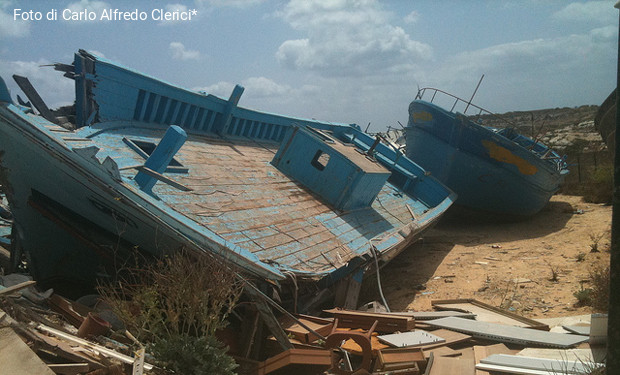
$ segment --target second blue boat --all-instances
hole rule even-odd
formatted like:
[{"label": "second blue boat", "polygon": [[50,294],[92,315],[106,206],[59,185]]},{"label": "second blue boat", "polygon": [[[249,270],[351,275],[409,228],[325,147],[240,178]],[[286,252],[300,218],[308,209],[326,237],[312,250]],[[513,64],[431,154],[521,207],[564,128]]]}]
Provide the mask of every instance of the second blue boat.
[{"label": "second blue boat", "polygon": [[[506,127],[500,128],[487,127],[475,122],[472,118],[453,110],[460,104],[479,111],[479,115],[491,113],[451,94],[434,88],[420,89],[416,98],[409,106],[409,118],[406,133],[406,155],[427,170],[458,194],[457,204],[470,208],[495,214],[515,216],[530,216],[540,211],[559,188],[568,170],[566,160],[550,148],[534,140],[519,134],[512,125],[506,122]],[[446,110],[432,102],[441,97],[446,98],[455,103],[450,110]],[[421,100],[424,94],[433,95],[430,101]]]}]

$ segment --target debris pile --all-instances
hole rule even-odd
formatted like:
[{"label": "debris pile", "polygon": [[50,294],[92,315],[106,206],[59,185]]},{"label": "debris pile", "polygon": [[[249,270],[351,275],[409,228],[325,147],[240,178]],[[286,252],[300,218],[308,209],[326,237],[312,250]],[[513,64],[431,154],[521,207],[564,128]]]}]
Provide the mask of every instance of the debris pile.
[{"label": "debris pile", "polygon": [[[240,366],[235,370],[240,374],[428,374],[474,374],[505,373],[538,374],[553,371],[569,374],[600,367],[605,351],[606,317],[596,314],[548,324],[523,317],[471,299],[433,301],[434,312],[389,312],[375,301],[366,311],[335,308],[322,311],[321,316],[283,314],[277,323],[285,332],[291,348],[285,350],[275,336],[269,336],[260,353],[252,358],[237,351],[246,343],[231,343],[229,350]],[[0,296],[0,361],[11,374],[165,374],[170,372],[153,365],[155,358],[145,358],[144,348],[105,307],[97,305],[95,295],[74,302],[50,291],[39,292],[33,282],[23,275],[12,274],[1,277]]]}]

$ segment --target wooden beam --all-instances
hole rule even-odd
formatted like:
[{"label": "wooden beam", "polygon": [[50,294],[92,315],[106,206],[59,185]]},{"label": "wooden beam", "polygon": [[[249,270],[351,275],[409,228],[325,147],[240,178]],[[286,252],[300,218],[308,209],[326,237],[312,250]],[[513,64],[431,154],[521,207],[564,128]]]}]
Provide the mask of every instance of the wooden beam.
[{"label": "wooden beam", "polygon": [[34,106],[45,119],[53,123],[58,124],[59,122],[55,115],[51,111],[40,96],[34,87],[33,87],[28,78],[22,76],[16,75],[12,75],[15,81]]},{"label": "wooden beam", "polygon": [[136,168],[141,172],[155,179],[165,183],[169,185],[182,191],[187,191],[185,192],[193,191],[193,189],[189,188],[151,169],[145,166],[140,166]]},{"label": "wooden beam", "polygon": [[32,285],[36,284],[36,281],[28,281],[2,289],[0,289],[0,297],[9,295],[13,293],[28,287]]}]

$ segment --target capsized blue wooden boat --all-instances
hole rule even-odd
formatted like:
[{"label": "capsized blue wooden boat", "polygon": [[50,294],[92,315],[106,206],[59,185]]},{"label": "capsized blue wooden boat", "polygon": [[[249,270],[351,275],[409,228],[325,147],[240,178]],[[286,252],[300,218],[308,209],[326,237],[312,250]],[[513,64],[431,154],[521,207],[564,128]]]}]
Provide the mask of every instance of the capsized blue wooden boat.
[{"label": "capsized blue wooden boat", "polygon": [[228,100],[176,87],[81,50],[71,65],[56,64],[56,68],[75,80],[76,98],[74,107],[62,116],[48,109],[23,78],[15,78],[41,116],[27,106],[14,104],[3,82],[0,92],[0,160],[2,185],[6,187],[15,220],[18,246],[27,256],[34,276],[43,284],[60,286],[65,281],[91,284],[96,275],[110,275],[119,261],[135,250],[158,256],[182,247],[198,253],[216,254],[257,280],[280,282],[294,277],[299,284],[306,280],[326,287],[346,276],[357,275],[377,258],[386,263],[418,238],[439,219],[456,198],[453,193],[405,156],[360,131],[358,126],[305,120],[250,110],[236,106],[244,88],[237,86]]},{"label": "capsized blue wooden boat", "polygon": [[[468,108],[475,108],[480,114],[489,114],[501,118],[467,101],[443,91],[432,88],[424,88],[419,90],[415,100],[409,105],[409,118],[406,130],[406,155],[413,160],[458,194],[457,205],[496,214],[516,216],[530,216],[540,211],[558,189],[568,171],[566,160],[544,144],[519,134],[506,120],[506,127],[494,128],[481,125],[475,119],[454,111],[458,104],[465,106],[465,113]],[[432,102],[442,97],[453,104],[451,110],[446,110]],[[425,93],[430,101],[422,100]]]}]

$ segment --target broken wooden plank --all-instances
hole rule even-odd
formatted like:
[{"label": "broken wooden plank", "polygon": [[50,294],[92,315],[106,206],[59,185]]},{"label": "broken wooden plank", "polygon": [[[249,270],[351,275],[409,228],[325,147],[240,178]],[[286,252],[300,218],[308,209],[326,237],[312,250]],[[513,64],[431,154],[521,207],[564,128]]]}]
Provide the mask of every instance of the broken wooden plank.
[{"label": "broken wooden plank", "polygon": [[314,334],[307,329],[302,324],[323,336],[327,336],[331,332],[333,325],[333,321],[306,315],[296,315],[300,322],[296,322],[291,319],[284,319],[281,324],[285,331],[294,338],[298,340],[302,343],[308,344],[313,342],[320,338],[320,337]]},{"label": "broken wooden plank", "polygon": [[20,375],[38,374],[45,375],[52,375],[55,373],[48,368],[46,364],[38,357],[10,327],[0,328],[0,362],[1,366],[0,370],[3,374]]},{"label": "broken wooden plank", "polygon": [[82,314],[75,310],[73,303],[60,296],[54,293],[47,301],[53,311],[57,312],[63,315],[67,320],[71,324],[76,328],[80,328],[81,325],[85,318]]},{"label": "broken wooden plank", "polygon": [[431,301],[432,308],[439,310],[452,310],[472,313],[476,315],[476,320],[492,323],[498,323],[549,331],[549,326],[545,324],[510,312],[473,299],[453,299],[449,300],[435,300]]},{"label": "broken wooden plank", "polygon": [[15,292],[19,291],[35,284],[37,282],[32,280],[30,281],[23,282],[9,287],[3,287],[0,291],[0,296],[7,296]]},{"label": "broken wooden plank", "polygon": [[588,340],[589,337],[570,334],[563,334],[501,324],[476,321],[453,317],[448,317],[426,322],[431,325],[469,334],[474,337],[479,338],[502,342],[514,343],[522,345],[537,345],[562,348],[571,347]]},{"label": "broken wooden plank", "polygon": [[38,110],[42,117],[51,122],[56,124],[60,123],[56,117],[45,103],[36,90],[32,85],[28,78],[22,76],[16,75],[12,75],[15,81],[37,110]]},{"label": "broken wooden plank", "polygon": [[62,359],[73,362],[86,363],[88,364],[91,370],[105,367],[99,358],[97,358],[90,350],[78,351],[68,342],[60,340],[51,336],[47,336],[35,331],[31,332],[36,336],[34,347],[36,352],[43,352],[49,355],[53,355],[58,360]]},{"label": "broken wooden plank", "polygon": [[160,173],[145,166],[137,166],[138,171],[143,173],[153,178],[169,185],[175,188],[185,192],[193,191],[193,189],[188,187],[173,180],[165,176]]},{"label": "broken wooden plank", "polygon": [[383,349],[378,352],[377,360],[376,371],[387,371],[405,369],[418,369],[425,368],[426,364],[426,359],[423,350],[419,348],[393,348],[391,349]]},{"label": "broken wooden plank", "polygon": [[368,329],[373,325],[375,321],[379,322],[376,328],[376,331],[388,333],[399,331],[409,331],[415,329],[415,319],[410,317],[391,315],[381,313],[363,312],[350,310],[336,309],[331,309],[329,310],[324,310],[324,312],[332,314],[338,319],[341,327]]},{"label": "broken wooden plank", "polygon": [[[41,324],[38,324],[36,327],[38,330],[49,333],[53,335],[72,342],[77,344],[85,348],[89,349],[94,350],[105,356],[113,358],[118,360],[124,363],[133,365],[135,359],[134,358],[115,351],[102,346],[77,337],[72,335]],[[146,370],[150,370],[154,367],[151,364],[145,363],[144,367]]]}]

